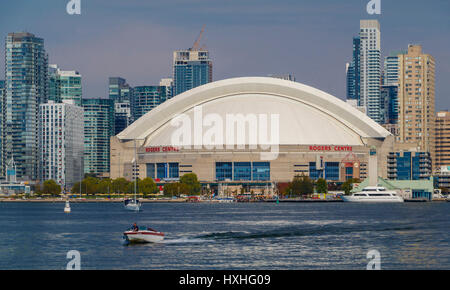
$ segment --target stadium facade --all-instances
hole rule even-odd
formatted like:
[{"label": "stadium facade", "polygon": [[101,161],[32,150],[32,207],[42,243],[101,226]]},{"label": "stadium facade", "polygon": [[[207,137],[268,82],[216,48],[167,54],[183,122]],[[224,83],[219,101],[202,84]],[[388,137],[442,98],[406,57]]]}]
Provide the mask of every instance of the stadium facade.
[{"label": "stadium facade", "polygon": [[[350,178],[370,179],[375,184],[378,176],[387,178],[387,156],[394,146],[394,136],[367,116],[338,98],[317,89],[292,81],[263,77],[245,77],[217,81],[192,89],[172,98],[141,117],[119,134],[111,138],[111,178],[124,177],[131,180],[136,176],[140,178],[151,177],[160,182],[171,182],[186,173],[195,172],[202,183],[214,186],[237,184],[248,186],[292,181],[295,175],[307,175],[314,179],[322,177],[329,181],[342,182]],[[136,170],[134,170],[135,155],[137,160]]]}]

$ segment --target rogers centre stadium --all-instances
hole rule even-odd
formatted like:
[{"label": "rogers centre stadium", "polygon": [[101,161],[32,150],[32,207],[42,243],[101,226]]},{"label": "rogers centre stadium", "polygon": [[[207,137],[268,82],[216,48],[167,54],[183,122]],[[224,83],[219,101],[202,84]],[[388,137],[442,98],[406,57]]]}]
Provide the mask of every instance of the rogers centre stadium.
[{"label": "rogers centre stadium", "polygon": [[[353,178],[376,180],[378,176],[387,178],[387,154],[394,149],[394,136],[363,113],[338,98],[319,90],[297,82],[267,77],[242,77],[213,82],[182,93],[163,103],[137,120],[118,135],[111,138],[111,178],[124,177],[131,180],[134,176],[134,162],[137,155],[136,175],[140,178],[150,177],[161,183],[174,181],[186,173],[195,172],[203,185],[220,191],[221,186],[274,189],[274,184],[288,182],[298,175],[305,175],[315,179],[322,177],[331,182],[341,182]],[[254,144],[256,133],[265,135],[248,124],[252,121],[266,120],[272,143],[258,146]],[[193,122],[186,127],[193,137],[183,139],[182,145],[173,143],[174,136],[179,134],[181,121],[175,121],[181,116]],[[224,136],[214,137],[215,145],[202,141],[207,139],[208,129],[219,124]],[[243,118],[235,118],[245,130],[243,138],[239,139],[239,131],[227,127],[229,116],[239,116]],[[246,140],[239,143],[234,140]]]}]

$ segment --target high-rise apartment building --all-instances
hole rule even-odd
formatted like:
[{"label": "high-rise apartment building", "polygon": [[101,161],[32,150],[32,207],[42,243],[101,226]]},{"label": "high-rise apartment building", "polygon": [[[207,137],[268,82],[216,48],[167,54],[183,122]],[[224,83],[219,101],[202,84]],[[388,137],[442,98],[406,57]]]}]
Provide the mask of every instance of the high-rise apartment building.
[{"label": "high-rise apartment building", "polygon": [[360,64],[360,96],[359,105],[366,108],[366,114],[375,121],[381,124],[384,123],[382,110],[381,109],[380,87],[381,83],[381,54],[380,31],[380,23],[376,20],[360,20],[360,31],[359,35],[360,41],[360,54],[359,58]]},{"label": "high-rise apartment building", "polygon": [[8,160],[14,159],[18,179],[27,180],[37,180],[39,173],[39,157],[40,153],[39,144],[39,106],[47,101],[47,97],[48,77],[47,73],[48,65],[48,57],[44,48],[44,40],[30,33],[24,32],[18,33],[9,33],[6,38],[6,53],[5,70],[6,94],[4,98],[3,124],[2,135],[2,164],[6,164]]},{"label": "high-rise apartment building", "polygon": [[40,158],[41,166],[41,175],[40,180],[44,181],[51,179],[55,180],[66,192],[70,192],[74,183],[82,179],[84,175],[84,119],[83,108],[75,104],[75,100],[62,100],[62,103],[56,103],[50,100],[46,103],[40,105],[40,118],[41,122],[40,131],[40,146],[41,154]]},{"label": "high-rise apartment building", "polygon": [[352,59],[351,63],[348,63],[346,67],[347,83],[347,100],[357,100],[357,106],[360,106],[359,102],[360,98],[360,50],[361,44],[360,37],[353,37],[353,46]]},{"label": "high-rise apartment building", "polygon": [[446,167],[450,168],[450,113],[447,111],[441,111],[436,113],[435,142],[435,158],[434,162],[435,166],[434,165],[435,171],[439,171],[441,167]]},{"label": "high-rise apartment building", "polygon": [[109,173],[110,165],[110,138],[114,133],[114,103],[111,99],[91,98],[87,98],[83,99],[84,117],[84,173],[92,173],[101,176]]},{"label": "high-rise apartment building", "polygon": [[50,64],[48,71],[48,83],[49,81],[48,90],[48,99],[58,103],[60,103],[64,100],[73,100],[77,106],[81,106],[82,102],[82,77],[80,73],[76,71],[66,71],[62,70],[55,64]]},{"label": "high-rise apartment building", "polygon": [[207,83],[212,82],[212,61],[209,56],[209,52],[206,50],[189,49],[187,50],[181,50],[173,52],[173,79],[174,83],[173,94],[174,96],[196,87]]},{"label": "high-rise apartment building", "polygon": [[383,80],[383,85],[390,86],[398,86],[399,68],[399,60],[398,56],[402,54],[406,54],[408,52],[404,51],[394,51],[389,54],[389,56],[386,56],[384,61]]},{"label": "high-rise apartment building", "polygon": [[[4,99],[6,90],[5,89],[5,80],[0,80],[0,152],[2,149],[2,139],[3,133],[2,135],[3,125],[3,111],[5,110],[4,106],[5,104]],[[5,176],[2,164],[2,159],[0,154],[0,178],[4,176]]]},{"label": "high-rise apartment building", "polygon": [[133,89],[133,97],[131,109],[134,120],[136,120],[166,100],[166,86],[138,86]]},{"label": "high-rise apartment building", "polygon": [[173,78],[164,78],[160,80],[159,86],[167,88],[166,89],[166,99],[169,99],[173,97]]},{"label": "high-rise apartment building", "polygon": [[412,180],[429,179],[432,173],[432,162],[431,157],[429,152],[399,151],[401,152],[391,152],[388,156],[388,166],[387,170],[388,174],[388,178],[392,180]]},{"label": "high-rise apartment building", "polygon": [[398,141],[405,143],[414,143],[419,149],[419,151],[430,152],[432,159],[435,159],[434,137],[435,131],[435,60],[430,54],[423,54],[421,45],[409,45],[408,49],[408,53],[399,55],[398,100],[399,112],[398,116],[399,132]]},{"label": "high-rise apartment building", "polygon": [[116,135],[122,131],[134,121],[132,117],[131,110],[131,102],[132,98],[133,88],[129,86],[124,78],[116,77],[109,77],[109,99],[113,100],[114,106],[114,135]]}]

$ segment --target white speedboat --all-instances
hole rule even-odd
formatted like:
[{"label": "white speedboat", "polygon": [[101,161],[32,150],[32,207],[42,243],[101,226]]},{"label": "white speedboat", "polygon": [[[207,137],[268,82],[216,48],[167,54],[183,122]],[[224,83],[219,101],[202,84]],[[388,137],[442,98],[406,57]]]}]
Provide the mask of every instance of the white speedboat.
[{"label": "white speedboat", "polygon": [[362,191],[354,193],[349,196],[345,196],[345,195],[341,197],[344,202],[382,202],[384,203],[389,202],[393,203],[398,202],[404,202],[404,199],[396,194],[398,193],[394,191],[388,191],[383,187],[376,186],[374,187],[365,187]]},{"label": "white speedboat", "polygon": [[134,211],[139,211],[141,207],[141,203],[136,199],[126,199],[124,202],[124,206],[127,210]]},{"label": "white speedboat", "polygon": [[164,233],[148,228],[143,229],[135,228],[137,229],[132,229],[128,230],[123,233],[124,236],[123,236],[126,241],[133,243],[156,243],[160,242],[164,240]]},{"label": "white speedboat", "polygon": [[69,201],[67,200],[65,204],[64,211],[64,213],[70,213],[71,211],[71,209]]}]

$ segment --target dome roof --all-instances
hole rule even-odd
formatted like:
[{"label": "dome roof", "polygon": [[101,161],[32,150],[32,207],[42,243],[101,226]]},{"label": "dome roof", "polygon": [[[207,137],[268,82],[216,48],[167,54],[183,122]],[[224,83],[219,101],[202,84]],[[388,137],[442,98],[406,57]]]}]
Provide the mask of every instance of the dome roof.
[{"label": "dome roof", "polygon": [[[173,145],[171,141],[171,137],[177,128],[171,124],[171,120],[180,114],[184,114],[193,120],[197,116],[194,112],[194,108],[201,105],[202,115],[213,114],[225,121],[228,115],[258,116],[263,113],[268,116],[268,125],[270,130],[270,115],[279,115],[279,145],[308,145],[312,144],[357,145],[364,145],[362,138],[386,138],[390,133],[363,113],[339,99],[320,90],[295,82],[273,78],[263,77],[242,77],[213,82],[193,89],[176,96],[160,105],[137,120],[117,136],[120,140],[145,139],[145,146]],[[245,144],[249,144],[248,135]],[[226,137],[225,124],[223,130]],[[223,143],[228,144],[226,139]]]}]

